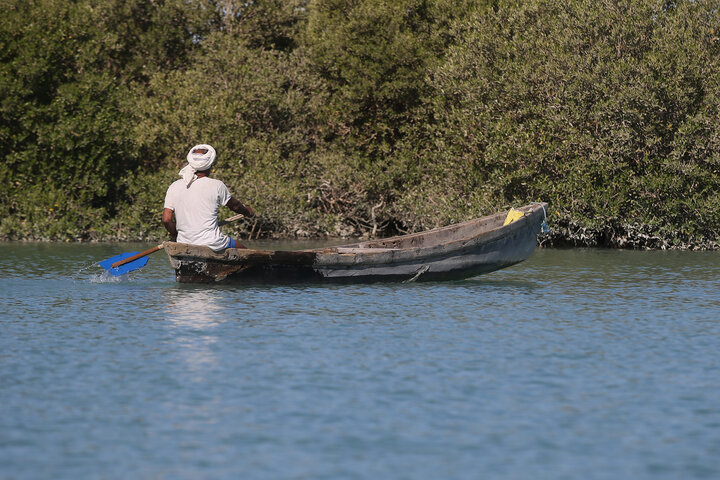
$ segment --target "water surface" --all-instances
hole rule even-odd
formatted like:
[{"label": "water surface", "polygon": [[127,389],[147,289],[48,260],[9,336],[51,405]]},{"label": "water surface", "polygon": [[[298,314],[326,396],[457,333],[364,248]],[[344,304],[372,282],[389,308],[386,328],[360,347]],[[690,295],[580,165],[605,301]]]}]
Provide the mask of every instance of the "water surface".
[{"label": "water surface", "polygon": [[196,286],[176,284],[165,253],[153,254],[148,266],[119,280],[105,278],[93,263],[124,251],[146,249],[147,245],[77,245],[0,243],[0,478],[196,479],[201,478],[315,479],[421,478],[660,479],[720,478],[720,252],[642,252],[598,250],[538,250],[529,261],[499,272],[459,282],[325,286]]}]

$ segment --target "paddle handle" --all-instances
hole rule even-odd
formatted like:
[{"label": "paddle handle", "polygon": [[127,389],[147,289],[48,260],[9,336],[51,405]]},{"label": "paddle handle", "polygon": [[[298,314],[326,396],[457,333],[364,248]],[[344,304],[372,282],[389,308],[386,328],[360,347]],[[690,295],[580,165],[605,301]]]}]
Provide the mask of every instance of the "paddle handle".
[{"label": "paddle handle", "polygon": [[219,226],[221,226],[235,221],[240,219],[244,217],[244,215],[242,214],[237,214],[219,222],[218,223]]},{"label": "paddle handle", "polygon": [[116,268],[123,265],[131,262],[138,259],[151,254],[163,248],[162,244],[132,256],[111,264],[111,268]]}]

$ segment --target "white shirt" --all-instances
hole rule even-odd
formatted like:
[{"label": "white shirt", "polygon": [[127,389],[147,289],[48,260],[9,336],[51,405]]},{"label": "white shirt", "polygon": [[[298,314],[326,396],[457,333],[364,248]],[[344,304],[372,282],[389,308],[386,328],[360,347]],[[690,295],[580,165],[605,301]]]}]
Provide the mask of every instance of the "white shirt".
[{"label": "white shirt", "polygon": [[178,233],[177,242],[198,245],[205,245],[216,251],[226,248],[229,242],[230,238],[219,230],[217,215],[220,205],[226,205],[231,197],[229,190],[222,181],[207,177],[200,177],[193,181],[188,188],[182,179],[176,181],[168,188],[165,199],[164,207],[175,211],[176,225]]}]

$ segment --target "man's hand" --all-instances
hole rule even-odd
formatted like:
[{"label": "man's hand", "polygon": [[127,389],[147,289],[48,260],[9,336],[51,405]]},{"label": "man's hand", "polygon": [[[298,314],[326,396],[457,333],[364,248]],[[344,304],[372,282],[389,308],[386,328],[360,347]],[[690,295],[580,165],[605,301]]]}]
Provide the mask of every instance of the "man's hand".
[{"label": "man's hand", "polygon": [[255,214],[251,207],[243,205],[240,201],[233,197],[227,202],[226,206],[231,210],[237,213],[241,213],[247,217],[251,217],[255,216]]},{"label": "man's hand", "polygon": [[169,232],[171,241],[176,242],[178,234],[173,216],[173,210],[164,207],[162,219],[162,222],[168,232]]}]

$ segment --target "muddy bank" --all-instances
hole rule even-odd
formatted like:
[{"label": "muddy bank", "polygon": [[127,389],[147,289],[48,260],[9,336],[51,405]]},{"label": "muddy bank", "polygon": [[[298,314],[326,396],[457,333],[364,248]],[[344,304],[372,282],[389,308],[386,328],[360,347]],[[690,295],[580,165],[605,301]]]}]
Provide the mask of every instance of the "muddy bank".
[{"label": "muddy bank", "polygon": [[720,245],[717,238],[695,238],[685,234],[679,233],[672,238],[662,236],[652,232],[648,226],[637,224],[623,224],[612,222],[599,228],[579,225],[568,221],[559,221],[550,224],[552,231],[548,234],[539,236],[539,243],[544,247],[555,247],[559,248],[580,247],[609,248],[656,250],[720,250]]}]

